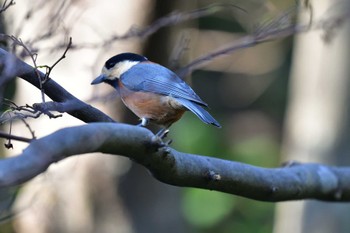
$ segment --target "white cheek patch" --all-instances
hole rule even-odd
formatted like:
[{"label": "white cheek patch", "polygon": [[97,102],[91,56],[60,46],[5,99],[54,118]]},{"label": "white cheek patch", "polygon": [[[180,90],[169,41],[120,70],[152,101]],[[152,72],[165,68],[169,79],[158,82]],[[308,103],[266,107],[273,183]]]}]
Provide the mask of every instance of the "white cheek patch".
[{"label": "white cheek patch", "polygon": [[119,79],[121,75],[127,71],[132,67],[138,64],[140,62],[138,61],[124,61],[118,63],[112,68],[108,69],[105,67],[103,67],[102,72],[102,73],[106,75],[106,78],[110,80]]}]

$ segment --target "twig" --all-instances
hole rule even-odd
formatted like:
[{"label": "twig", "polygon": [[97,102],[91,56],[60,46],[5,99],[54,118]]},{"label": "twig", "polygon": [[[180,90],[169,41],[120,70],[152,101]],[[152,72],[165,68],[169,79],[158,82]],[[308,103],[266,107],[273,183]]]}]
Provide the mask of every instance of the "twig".
[{"label": "twig", "polygon": [[[63,109],[58,108],[64,104],[62,103],[48,102],[37,104],[33,104],[33,106],[31,106],[27,104],[23,106],[19,106],[17,105],[13,102],[9,100],[5,100],[6,101],[4,103],[8,106],[15,117],[11,117],[10,120],[12,120],[16,118],[23,120],[26,118],[37,118],[41,116],[43,114],[47,115],[50,118],[57,118],[63,116],[60,114],[56,115],[51,112],[51,111],[55,111],[64,112],[79,108],[79,106],[75,106],[69,105],[69,108]],[[1,120],[0,123],[4,123],[5,121],[6,120]],[[4,113],[0,118],[1,119]],[[51,107],[54,106],[56,107]],[[6,113],[8,112],[7,110]],[[21,113],[24,112],[26,113]]]},{"label": "twig", "polygon": [[30,125],[29,125],[27,121],[23,118],[20,119],[29,131],[32,137],[32,139],[36,139],[35,133],[34,130],[33,131]]},{"label": "twig", "polygon": [[7,9],[13,5],[14,5],[16,4],[14,0],[10,0],[10,2],[7,1],[9,0],[4,0],[4,1],[0,9],[0,14],[7,10]]},{"label": "twig", "polygon": [[190,37],[186,34],[182,34],[180,38],[174,47],[174,48],[170,56],[169,67],[172,69],[176,69],[181,66],[180,65],[179,63],[180,59],[184,56],[182,55],[189,50]]},{"label": "twig", "polygon": [[[130,28],[127,32],[121,35],[113,35],[107,39],[102,42],[92,43],[84,43],[76,44],[71,46],[72,49],[85,49],[87,48],[92,49],[105,46],[110,46],[111,44],[121,40],[125,40],[133,38],[138,38],[143,39],[153,34],[162,28],[178,24],[186,21],[204,17],[208,15],[214,14],[221,11],[234,8],[242,12],[247,13],[246,10],[234,4],[211,4],[209,6],[194,10],[185,12],[173,12],[168,15],[158,19],[146,27],[141,29],[134,27]],[[55,48],[63,49],[67,45],[61,44],[54,47]],[[52,47],[47,47],[43,49],[50,49],[51,51]]]},{"label": "twig", "polygon": [[275,19],[267,25],[264,26],[259,29],[252,35],[245,36],[237,40],[223,48],[218,49],[211,52],[203,56],[197,58],[184,67],[177,71],[177,73],[180,77],[184,77],[190,73],[191,71],[204,65],[208,62],[218,57],[232,53],[238,50],[254,46],[258,44],[267,42],[272,40],[281,39],[290,36],[306,32],[310,30],[329,29],[325,27],[328,25],[332,25],[331,29],[341,26],[338,22],[342,22],[350,17],[349,13],[340,15],[336,17],[319,20],[312,25],[313,15],[313,11],[312,7],[308,7],[307,9],[310,15],[309,21],[307,24],[299,25],[293,25],[289,20],[290,11],[287,15],[283,15]]},{"label": "twig", "polygon": [[[4,114],[1,115],[0,119],[0,123],[2,124],[9,120],[18,119],[18,118],[22,119],[27,118],[37,118],[43,113],[35,109],[27,104],[24,106],[18,106],[17,104],[10,100],[6,99],[4,99],[4,104],[8,106],[9,108],[9,110],[5,111]],[[13,113],[14,117],[10,117],[9,119],[7,119],[3,116],[8,113],[8,112]],[[26,113],[21,113],[24,112]]]},{"label": "twig", "polygon": [[[31,59],[33,63],[35,70],[37,76],[39,81],[39,88],[41,91],[42,102],[45,103],[45,91],[43,87],[43,85],[49,78],[49,76],[53,68],[62,60],[66,57],[66,54],[71,47],[72,43],[72,39],[70,36],[69,41],[69,42],[64,52],[60,58],[51,66],[46,66],[48,65],[42,66],[38,66],[36,61],[37,59],[37,54],[32,52],[27,45],[25,45],[21,39],[14,37],[16,36],[12,36],[2,35],[9,38],[17,45],[21,46],[25,50],[27,54]],[[39,70],[37,69],[41,67],[45,67],[47,70],[46,74],[42,77]],[[49,113],[45,113],[51,118],[55,118],[56,116]]]},{"label": "twig", "polygon": [[[105,122],[115,122],[113,119],[99,110],[89,105],[78,99],[66,90],[53,80],[49,79],[48,81],[43,84],[46,91],[46,95],[54,101],[58,103],[63,103],[67,102],[74,103],[76,108],[68,110],[67,109],[67,113],[87,123],[94,122],[104,121]],[[19,77],[28,82],[32,85],[40,89],[41,83],[37,76],[36,69],[24,62],[17,58],[12,54],[0,48],[0,61],[11,59],[13,60],[13,65],[17,68],[15,73],[13,75]],[[40,77],[44,78],[45,74],[39,71]]]},{"label": "twig", "polygon": [[65,58],[66,58],[66,54],[71,47],[72,45],[72,36],[71,38],[70,36],[69,41],[67,45],[65,50],[60,58],[51,66],[45,65],[41,66],[37,66],[40,68],[46,68],[46,72],[45,77],[43,81],[44,82],[46,82],[48,79],[51,73],[51,72],[56,65],[62,60]]},{"label": "twig", "polygon": [[250,47],[257,44],[257,42],[254,38],[250,36],[246,36],[234,42],[229,46],[223,49],[216,50],[198,58],[194,60],[187,65],[178,70],[176,73],[182,78],[189,74],[193,69],[203,66],[206,63],[212,60],[217,57],[231,53],[234,51],[244,48]]},{"label": "twig", "polygon": [[121,36],[113,36],[105,43],[110,43],[119,40],[123,40],[128,39],[132,37],[137,37],[144,38],[154,33],[160,29],[164,27],[178,24],[182,22],[203,17],[209,15],[216,13],[220,11],[225,10],[232,7],[241,11],[247,13],[244,9],[237,6],[233,4],[213,4],[206,7],[186,12],[174,12],[153,22],[151,25],[141,30],[135,30],[135,28],[130,29],[127,33]]},{"label": "twig", "polygon": [[[6,138],[8,139],[7,143],[4,144],[5,148],[9,149],[12,148],[13,148],[13,144],[11,142],[11,138],[9,137]],[[11,134],[12,128],[12,120],[10,120],[9,130],[9,134],[7,135],[13,135]],[[9,112],[6,114],[10,114]]]},{"label": "twig", "polygon": [[39,81],[39,84],[40,88],[39,88],[41,92],[42,102],[45,103],[45,93],[43,87],[43,80],[38,69],[37,62],[36,64],[37,55],[36,53],[32,53],[32,52],[23,42],[20,38],[16,38],[15,36],[9,36],[9,37],[15,44],[20,46],[23,47],[24,51],[29,55],[33,63],[35,70],[35,72]]},{"label": "twig", "polygon": [[[35,139],[33,137],[33,139],[17,136],[13,135],[10,133],[6,133],[2,131],[0,131],[0,138],[4,138],[9,140],[10,141],[11,139],[14,140],[30,143],[31,142]],[[6,145],[9,143],[5,144],[5,146],[7,149],[11,148],[11,146],[9,147]]]}]

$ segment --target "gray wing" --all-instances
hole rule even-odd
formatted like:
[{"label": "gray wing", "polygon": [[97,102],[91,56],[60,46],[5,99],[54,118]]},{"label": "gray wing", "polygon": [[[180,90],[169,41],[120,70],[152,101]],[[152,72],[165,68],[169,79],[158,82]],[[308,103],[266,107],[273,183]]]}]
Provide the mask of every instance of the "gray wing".
[{"label": "gray wing", "polygon": [[120,77],[120,81],[129,89],[136,91],[140,91],[149,92],[170,96],[176,98],[181,98],[192,101],[198,104],[204,106],[208,106],[205,102],[201,100],[199,96],[194,92],[190,86],[189,86],[173,72],[166,68],[160,65],[152,63],[139,63],[131,68]]}]

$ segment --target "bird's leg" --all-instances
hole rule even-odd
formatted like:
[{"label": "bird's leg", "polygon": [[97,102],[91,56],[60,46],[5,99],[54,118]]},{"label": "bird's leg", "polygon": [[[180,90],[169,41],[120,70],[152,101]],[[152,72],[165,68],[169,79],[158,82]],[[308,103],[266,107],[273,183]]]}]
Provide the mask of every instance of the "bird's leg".
[{"label": "bird's leg", "polygon": [[136,126],[139,126],[144,127],[149,123],[149,119],[145,118],[141,118],[141,123]]},{"label": "bird's leg", "polygon": [[169,128],[171,125],[172,124],[168,125],[163,128],[155,134],[154,139],[155,141],[159,141],[160,139],[161,143],[161,147],[165,147],[170,145],[172,142],[172,140],[171,139],[165,142],[162,141],[167,135],[169,132]]},{"label": "bird's leg", "polygon": [[[162,139],[164,139],[166,137],[170,130],[169,129],[172,124],[172,123],[165,125],[164,128],[163,128],[158,132],[157,132],[156,136],[157,136]],[[170,141],[169,145],[171,143]]]},{"label": "bird's leg", "polygon": [[161,147],[169,146],[172,142],[172,140],[171,139],[165,142],[162,141],[167,135],[169,132],[169,130],[166,126],[165,128],[163,128],[158,132],[157,132],[153,138],[154,141],[159,141],[157,142],[161,141],[160,142]]}]

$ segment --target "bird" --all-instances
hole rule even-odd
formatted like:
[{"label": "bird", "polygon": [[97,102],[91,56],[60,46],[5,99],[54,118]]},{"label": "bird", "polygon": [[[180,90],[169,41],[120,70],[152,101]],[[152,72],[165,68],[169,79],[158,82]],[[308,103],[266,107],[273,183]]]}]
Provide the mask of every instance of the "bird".
[{"label": "bird", "polygon": [[203,108],[208,106],[193,90],[190,86],[171,70],[159,64],[150,61],[144,56],[137,54],[128,52],[116,55],[110,58],[105,62],[100,75],[91,82],[91,86],[102,83],[107,83],[117,90],[123,102],[135,115],[139,117],[141,121],[140,126],[147,126],[150,122],[163,127],[160,132],[164,133],[174,123],[180,119],[187,110],[192,111],[202,122],[221,128],[221,125]]}]

